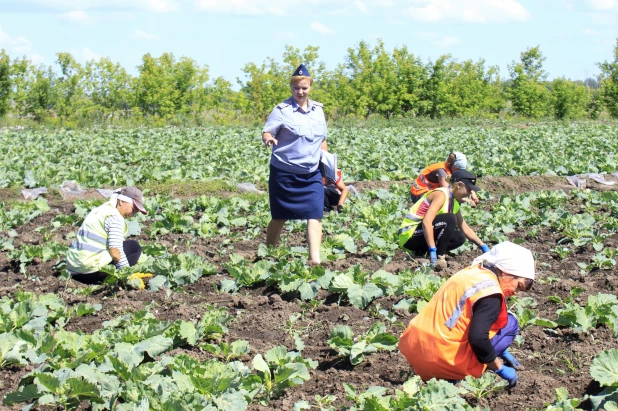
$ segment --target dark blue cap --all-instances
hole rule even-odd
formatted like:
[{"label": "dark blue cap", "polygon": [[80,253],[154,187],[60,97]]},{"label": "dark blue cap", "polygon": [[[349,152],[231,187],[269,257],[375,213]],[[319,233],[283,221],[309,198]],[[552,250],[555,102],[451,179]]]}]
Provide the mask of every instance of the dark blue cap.
[{"label": "dark blue cap", "polygon": [[293,74],[292,76],[304,76],[311,77],[307,69],[304,64],[300,64]]}]

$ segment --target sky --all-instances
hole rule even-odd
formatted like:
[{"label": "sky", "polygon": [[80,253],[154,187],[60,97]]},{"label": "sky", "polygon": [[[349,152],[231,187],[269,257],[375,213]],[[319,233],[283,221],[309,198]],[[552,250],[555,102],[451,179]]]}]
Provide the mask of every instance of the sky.
[{"label": "sky", "polygon": [[599,75],[598,62],[612,61],[618,33],[618,0],[308,0],[300,1],[278,0],[0,0],[0,47],[13,57],[26,56],[37,64],[54,65],[57,52],[71,52],[79,62],[106,57],[121,64],[135,76],[143,54],[157,56],[170,51],[177,57],[187,56],[208,67],[210,78],[222,77],[234,84],[245,79],[242,69],[248,63],[260,64],[269,57],[281,62],[286,44],[302,50],[309,45],[319,47],[319,60],[324,62],[327,69],[334,69],[345,60],[348,48],[355,48],[361,40],[373,45],[381,38],[387,50],[407,46],[408,51],[428,62],[448,53],[459,61],[484,59],[487,66],[497,65],[503,78],[509,77],[508,66],[528,48],[538,46],[546,59],[543,66],[550,79],[561,77],[581,80]]}]

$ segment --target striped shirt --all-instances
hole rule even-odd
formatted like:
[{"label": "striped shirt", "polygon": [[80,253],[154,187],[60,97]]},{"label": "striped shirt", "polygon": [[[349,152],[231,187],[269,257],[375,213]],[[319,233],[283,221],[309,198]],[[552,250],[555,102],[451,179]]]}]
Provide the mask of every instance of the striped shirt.
[{"label": "striped shirt", "polygon": [[105,219],[104,228],[108,236],[108,248],[117,248],[120,252],[120,260],[115,265],[117,269],[124,267],[128,267],[129,265],[127,258],[125,254],[123,245],[124,241],[124,229],[125,223],[123,217],[119,215],[110,215]]}]

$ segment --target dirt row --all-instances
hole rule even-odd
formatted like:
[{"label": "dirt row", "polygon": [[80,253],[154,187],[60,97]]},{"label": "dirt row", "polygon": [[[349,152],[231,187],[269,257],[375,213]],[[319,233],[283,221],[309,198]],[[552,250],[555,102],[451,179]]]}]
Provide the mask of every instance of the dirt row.
[{"label": "dirt row", "polygon": [[[228,260],[218,252],[223,238],[214,237],[210,239],[196,239],[189,249],[217,265],[219,274],[205,278],[169,296],[163,291],[153,293],[142,291],[103,288],[86,297],[75,292],[84,287],[76,283],[62,284],[52,273],[53,262],[42,263],[29,267],[29,271],[41,280],[37,282],[26,279],[4,253],[0,253],[0,274],[3,278],[0,296],[11,295],[16,288],[41,293],[53,292],[62,296],[68,304],[87,302],[104,305],[98,315],[74,319],[67,328],[87,332],[101,328],[102,322],[121,314],[143,308],[146,303],[154,302],[156,316],[160,319],[197,319],[209,303],[227,307],[237,317],[224,340],[248,339],[252,352],[242,360],[249,362],[253,356],[281,343],[293,350],[294,344],[286,328],[286,322],[292,314],[301,312],[302,316],[293,326],[302,331],[305,349],[302,355],[319,361],[318,369],[311,371],[311,380],[300,386],[291,389],[268,406],[252,405],[251,410],[289,410],[296,401],[303,399],[311,400],[314,395],[332,394],[344,401],[343,383],[350,383],[362,390],[375,385],[396,389],[414,373],[399,351],[369,355],[357,368],[339,358],[327,343],[331,329],[340,324],[347,324],[356,332],[364,331],[376,320],[387,321],[375,313],[377,305],[388,310],[401,298],[383,297],[374,302],[365,310],[339,304],[324,291],[318,297],[320,304],[314,307],[265,286],[242,290],[236,295],[216,292],[215,287],[226,276],[223,264]],[[519,385],[511,391],[501,390],[477,403],[470,399],[470,403],[495,409],[521,410],[542,408],[555,399],[555,388],[566,387],[573,398],[600,392],[600,388],[589,375],[591,359],[605,349],[618,348],[618,343],[608,328],[600,327],[587,335],[575,333],[568,329],[549,330],[538,327],[528,327],[522,331],[523,344],[513,346],[512,352],[526,368],[519,372]],[[536,255],[539,280],[531,291],[521,295],[534,298],[538,303],[539,316],[555,320],[557,305],[548,301],[547,297],[554,295],[566,298],[574,286],[586,289],[577,299],[584,303],[588,295],[600,293],[618,293],[618,273],[614,270],[604,270],[582,275],[576,262],[589,260],[596,252],[589,246],[580,248],[560,262],[551,251],[560,237],[545,227],[540,233],[530,237],[518,232],[509,235],[511,240],[521,239]],[[342,271],[355,264],[361,264],[368,271],[381,269],[394,273],[419,266],[420,262],[398,250],[389,262],[382,262],[369,255],[347,254],[345,259],[325,262],[323,267]],[[17,230],[22,240],[37,242],[42,236],[33,229],[49,222],[55,213],[66,212],[71,203],[53,203],[52,211]],[[0,397],[16,388],[20,378],[31,368],[13,368],[0,370]],[[498,183],[516,192],[530,191],[534,184],[526,179],[515,181],[501,177],[490,183],[497,192]],[[447,276],[468,265],[477,253],[467,252],[449,258],[449,269],[441,275]],[[234,244],[234,250],[250,258],[256,256],[259,244],[265,242],[265,233],[257,239]],[[169,246],[176,245],[175,253],[187,251],[181,240],[187,236],[168,234],[159,240]],[[355,183],[358,189],[387,188],[389,182]],[[288,246],[305,245],[302,234],[293,233],[288,239]],[[200,359],[210,358],[210,354],[196,348],[176,351],[187,352]],[[404,325],[416,315],[399,310],[394,312]],[[54,234],[59,242],[74,227],[64,227]],[[618,234],[606,239],[605,246],[618,247]],[[398,336],[403,330],[399,325],[389,325],[388,330]],[[553,184],[553,189],[571,189],[573,186]],[[553,276],[557,281],[542,281]],[[584,408],[589,410],[590,404],[585,402]]]}]

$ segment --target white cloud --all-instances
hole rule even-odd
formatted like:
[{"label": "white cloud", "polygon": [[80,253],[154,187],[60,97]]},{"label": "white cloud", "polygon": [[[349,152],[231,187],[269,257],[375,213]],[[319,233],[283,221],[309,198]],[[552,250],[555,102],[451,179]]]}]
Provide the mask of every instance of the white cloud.
[{"label": "white cloud", "polygon": [[369,9],[367,5],[363,2],[361,1],[357,1],[356,3],[355,1],[355,5],[361,13],[365,14],[369,14]]},{"label": "white cloud", "polygon": [[582,30],[582,32],[584,35],[593,36],[597,36],[601,34],[597,31],[587,28],[586,28]]},{"label": "white cloud", "polygon": [[575,0],[553,0],[553,1],[558,3],[559,6],[564,8],[568,10],[573,10],[575,5]]},{"label": "white cloud", "polygon": [[10,52],[19,53],[27,53],[31,51],[31,43],[25,38],[20,36],[14,37],[8,34],[3,32],[1,25],[0,26],[0,48],[3,48]]},{"label": "white cloud", "polygon": [[286,15],[286,9],[298,6],[287,1],[281,0],[229,0],[225,1],[219,0],[196,0],[195,5],[198,9],[215,13],[246,15],[268,15],[266,14],[282,15]]},{"label": "white cloud", "polygon": [[296,37],[296,33],[292,31],[287,31],[283,32],[277,32],[274,36],[278,39],[287,40],[291,40]]},{"label": "white cloud", "polygon": [[605,11],[618,10],[618,0],[587,0],[587,2],[590,6],[592,8],[596,10]]},{"label": "white cloud", "polygon": [[72,22],[84,25],[91,23],[93,19],[91,17],[89,14],[82,10],[75,10],[62,14],[63,18]]},{"label": "white cloud", "polygon": [[47,62],[47,60],[41,55],[37,53],[31,53],[27,55],[27,58],[35,65],[46,64]]},{"label": "white cloud", "polygon": [[588,15],[592,20],[593,22],[598,24],[612,26],[616,24],[616,16],[612,14],[608,13],[588,13]]},{"label": "white cloud", "polygon": [[87,61],[95,60],[96,61],[100,60],[102,56],[95,52],[91,49],[87,47],[80,49],[70,49],[69,52],[76,60]]},{"label": "white cloud", "polygon": [[188,0],[21,0],[29,3],[38,4],[50,8],[58,10],[110,10],[114,11],[132,9],[153,11],[154,12],[171,12],[179,9],[182,2],[186,2]]},{"label": "white cloud", "polygon": [[530,17],[530,13],[516,0],[411,0],[414,5],[407,8],[407,13],[410,18],[421,21],[434,22],[445,20],[470,22],[475,23],[501,22],[512,21],[527,21]]},{"label": "white cloud", "polygon": [[443,38],[439,38],[437,34],[433,32],[428,32],[422,31],[415,33],[416,37],[426,40],[431,42],[434,47],[441,48],[445,48],[456,45],[461,43],[460,39],[455,37],[445,36]]},{"label": "white cloud", "polygon": [[29,40],[21,36],[17,36],[15,37],[8,34],[3,31],[0,24],[0,49],[5,49],[9,55],[15,55],[26,56],[26,58],[32,61],[32,63],[36,65],[46,63],[46,59],[41,55],[34,51]]},{"label": "white cloud", "polygon": [[434,39],[438,36],[435,33],[431,32],[416,32],[416,36],[420,38],[427,39]]},{"label": "white cloud", "polygon": [[310,27],[313,30],[323,35],[332,35],[336,32],[332,29],[319,22],[311,22]]},{"label": "white cloud", "polygon": [[146,40],[153,41],[160,40],[160,38],[156,35],[137,29],[133,34],[132,37],[133,39],[142,40]]},{"label": "white cloud", "polygon": [[432,41],[433,46],[439,48],[447,48],[461,43],[460,39],[453,37],[449,37],[447,36],[439,40],[436,40]]}]

